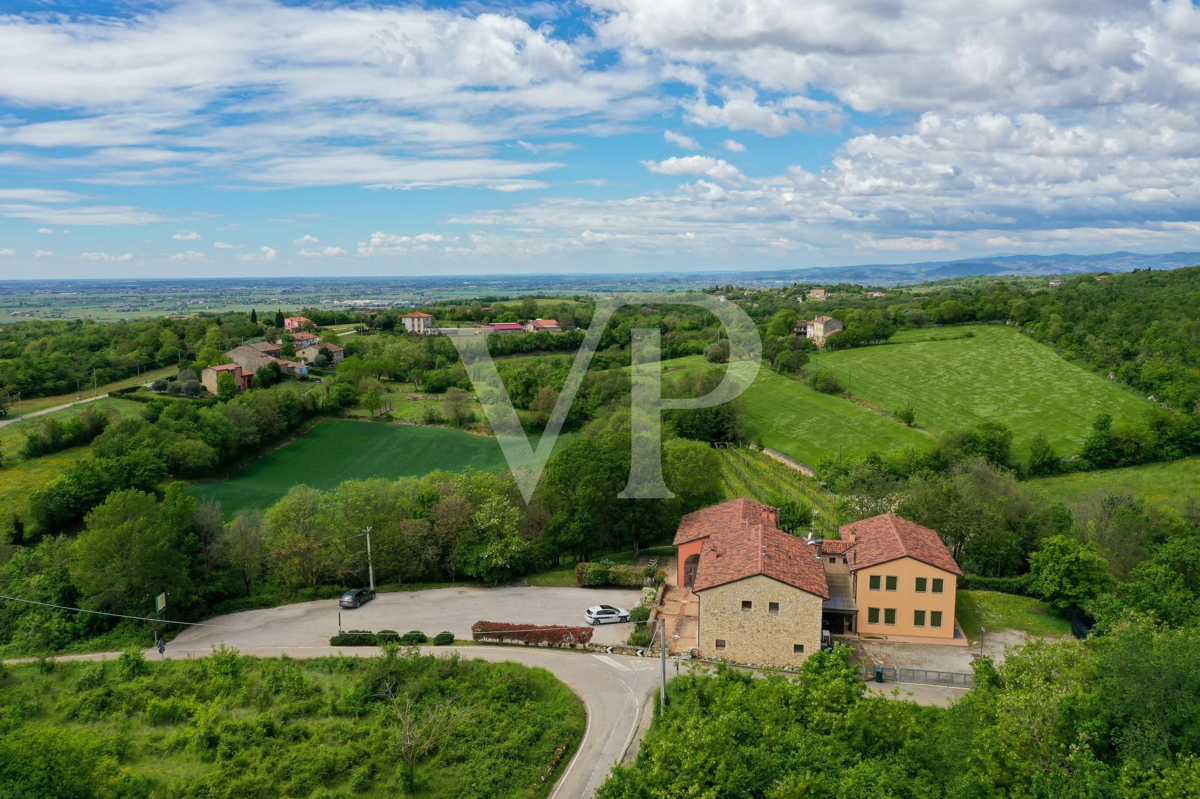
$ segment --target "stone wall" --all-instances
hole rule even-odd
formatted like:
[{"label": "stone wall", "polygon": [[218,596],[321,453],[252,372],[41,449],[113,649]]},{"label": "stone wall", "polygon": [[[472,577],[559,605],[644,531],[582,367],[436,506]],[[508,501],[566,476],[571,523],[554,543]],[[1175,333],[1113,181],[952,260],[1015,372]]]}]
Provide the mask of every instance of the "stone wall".
[{"label": "stone wall", "polygon": [[[738,662],[779,666],[797,666],[820,647],[822,598],[762,575],[759,575],[702,591],[700,595],[700,656],[706,658],[720,658]],[[779,603],[778,613],[769,611],[771,602]],[[716,640],[724,640],[725,648],[717,649]],[[794,645],[803,645],[803,653],[794,652]],[[743,610],[743,601],[752,602],[750,609]]]}]

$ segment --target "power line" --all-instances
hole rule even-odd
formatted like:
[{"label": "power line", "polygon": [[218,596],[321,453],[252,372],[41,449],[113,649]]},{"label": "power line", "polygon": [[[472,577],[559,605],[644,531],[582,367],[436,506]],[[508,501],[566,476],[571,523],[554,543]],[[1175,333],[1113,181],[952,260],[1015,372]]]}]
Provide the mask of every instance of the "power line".
[{"label": "power line", "polygon": [[169,620],[165,619],[118,614],[60,605],[8,596],[0,595],[0,599],[65,610],[119,618],[137,620],[194,626],[211,627],[225,629],[238,629],[220,625]]}]

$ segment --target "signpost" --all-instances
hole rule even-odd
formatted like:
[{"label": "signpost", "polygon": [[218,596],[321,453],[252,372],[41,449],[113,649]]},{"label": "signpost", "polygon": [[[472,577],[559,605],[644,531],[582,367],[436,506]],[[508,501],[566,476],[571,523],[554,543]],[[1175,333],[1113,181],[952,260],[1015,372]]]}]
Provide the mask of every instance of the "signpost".
[{"label": "signpost", "polygon": [[165,611],[167,603],[167,595],[165,592],[158,595],[155,600],[155,605],[156,615],[162,616]]}]

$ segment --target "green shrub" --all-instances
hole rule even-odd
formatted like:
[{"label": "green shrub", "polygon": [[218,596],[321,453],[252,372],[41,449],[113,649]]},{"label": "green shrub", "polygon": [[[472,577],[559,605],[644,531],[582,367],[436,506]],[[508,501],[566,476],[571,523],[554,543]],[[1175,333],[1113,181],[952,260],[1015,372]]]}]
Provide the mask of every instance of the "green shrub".
[{"label": "green shrub", "polygon": [[823,393],[836,394],[844,393],[845,389],[834,373],[826,371],[818,371],[812,373],[809,378],[809,383],[812,388]]},{"label": "green shrub", "polygon": [[149,723],[156,726],[180,724],[190,720],[195,711],[195,706],[190,701],[174,697],[169,697],[164,699],[152,698],[148,702],[146,710],[146,718]]},{"label": "green shrub", "polygon": [[649,619],[651,608],[645,605],[640,605],[630,610],[630,619],[634,622],[644,622]]},{"label": "green shrub", "polygon": [[615,565],[607,561],[598,562],[582,562],[576,566],[576,581],[578,585],[588,587],[607,586],[640,587],[644,584],[647,576],[644,569],[635,566]]},{"label": "green shrub", "polygon": [[434,645],[439,646],[444,646],[453,645],[455,641],[455,636],[452,632],[444,631],[436,635],[433,640]]},{"label": "green shrub", "polygon": [[330,646],[377,646],[377,637],[375,633],[368,631],[354,630],[339,633],[339,634],[330,637]]},{"label": "green shrub", "polygon": [[429,639],[423,632],[416,630],[412,630],[400,637],[399,642],[402,645],[409,646],[425,644]]},{"label": "green shrub", "polygon": [[144,658],[140,649],[130,648],[121,653],[117,661],[117,671],[121,680],[126,681],[149,674],[149,667]]}]

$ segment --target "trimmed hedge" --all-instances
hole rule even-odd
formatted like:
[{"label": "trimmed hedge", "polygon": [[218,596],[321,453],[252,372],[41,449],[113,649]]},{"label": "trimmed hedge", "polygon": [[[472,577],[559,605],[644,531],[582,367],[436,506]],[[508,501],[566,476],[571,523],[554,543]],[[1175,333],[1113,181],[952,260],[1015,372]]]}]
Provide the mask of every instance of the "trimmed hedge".
[{"label": "trimmed hedge", "polygon": [[959,582],[958,590],[969,590],[992,591],[1023,596],[1033,596],[1032,586],[1033,578],[1031,574],[1027,574],[1010,577],[990,577],[966,574]]},{"label": "trimmed hedge", "polygon": [[393,630],[384,630],[376,632],[357,630],[353,630],[340,633],[330,638],[330,646],[381,646],[388,643],[397,643],[401,645],[410,646],[425,644],[429,639],[423,632],[414,630],[403,635]]},{"label": "trimmed hedge", "polygon": [[575,569],[575,574],[577,585],[585,587],[609,586],[632,587],[640,587],[644,585],[647,578],[644,568],[633,566],[616,565],[603,561],[598,562],[580,562]]},{"label": "trimmed hedge", "polygon": [[432,643],[436,646],[444,646],[453,645],[455,641],[455,637],[453,633],[446,631],[438,633],[434,638]]},{"label": "trimmed hedge", "polygon": [[474,641],[497,643],[515,643],[524,645],[573,648],[586,645],[592,639],[593,631],[591,627],[570,627],[479,621],[472,626],[472,636]]}]

